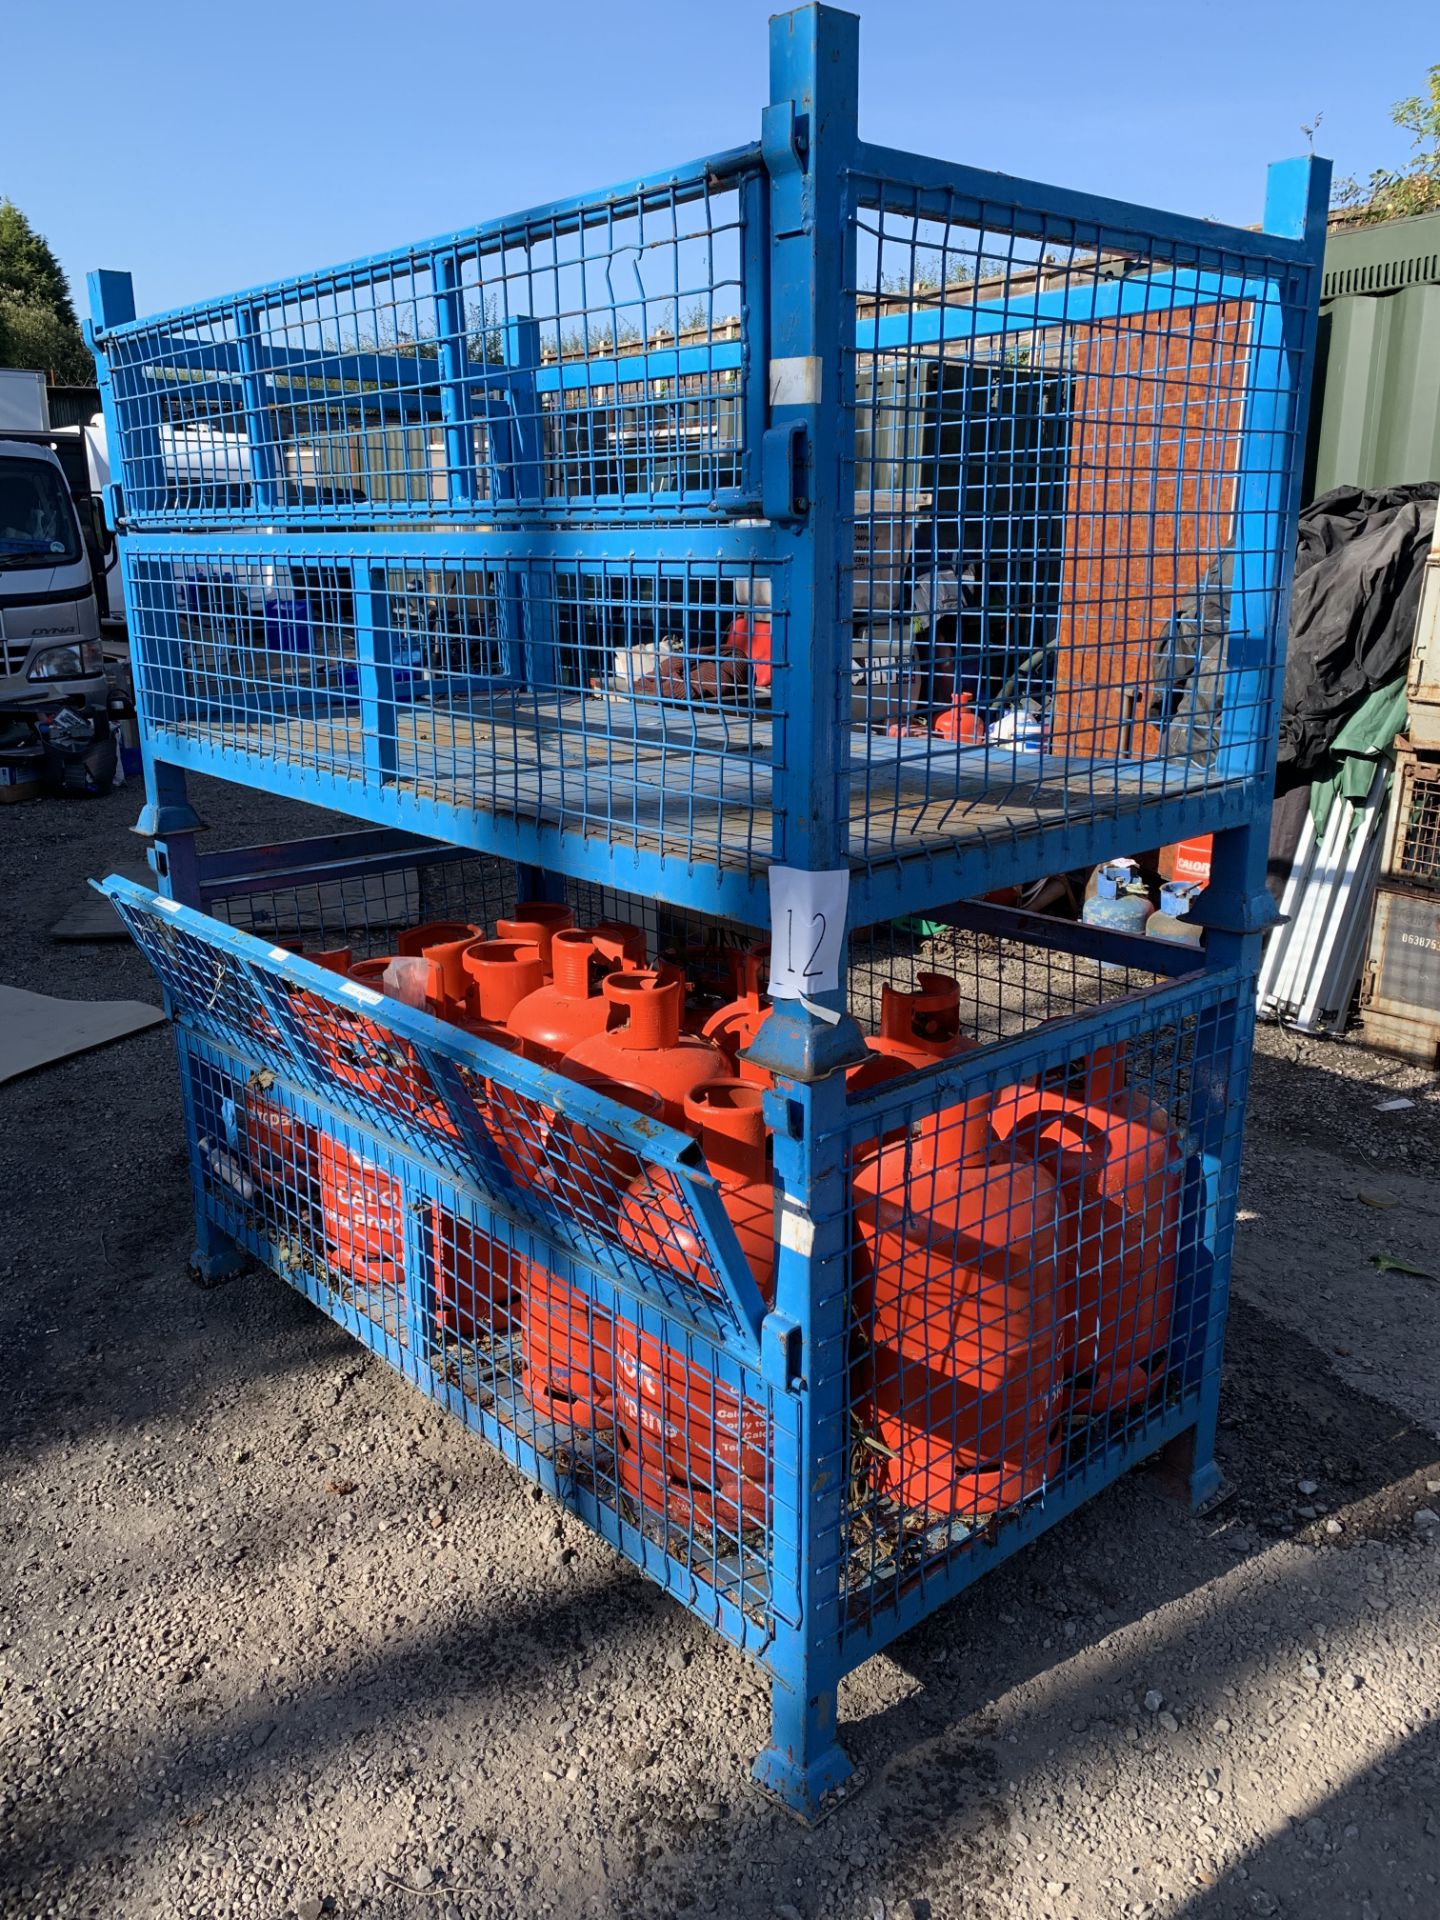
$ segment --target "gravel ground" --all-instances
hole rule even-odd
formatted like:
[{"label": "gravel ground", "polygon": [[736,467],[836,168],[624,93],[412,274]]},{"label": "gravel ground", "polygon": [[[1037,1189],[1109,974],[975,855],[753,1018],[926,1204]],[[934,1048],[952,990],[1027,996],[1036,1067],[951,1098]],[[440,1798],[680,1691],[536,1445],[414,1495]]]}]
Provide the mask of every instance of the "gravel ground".
[{"label": "gravel ground", "polygon": [[[1372,1266],[1376,1253],[1433,1265],[1440,1242],[1440,1102],[1434,1078],[1362,1050],[1265,1035],[1257,1063],[1220,1440],[1232,1497],[1202,1520],[1166,1500],[1153,1473],[1136,1472],[853,1677],[842,1691],[842,1731],[869,1784],[812,1833],[777,1812],[747,1784],[767,1705],[756,1673],[269,1274],[201,1294],[187,1282],[188,1206],[171,1044],[162,1028],[4,1088],[0,1188],[6,1199],[0,1332],[0,1913],[11,1915],[578,1917],[713,1914],[817,1920],[1356,1915],[1440,1915],[1440,1530],[1416,1516],[1440,1507],[1440,1285]],[[0,893],[10,906],[5,978],[59,995],[157,998],[151,975],[128,946],[56,947],[46,931],[88,874],[133,855],[134,792],[0,813]],[[235,842],[276,831],[276,805],[217,787],[200,804]]]}]

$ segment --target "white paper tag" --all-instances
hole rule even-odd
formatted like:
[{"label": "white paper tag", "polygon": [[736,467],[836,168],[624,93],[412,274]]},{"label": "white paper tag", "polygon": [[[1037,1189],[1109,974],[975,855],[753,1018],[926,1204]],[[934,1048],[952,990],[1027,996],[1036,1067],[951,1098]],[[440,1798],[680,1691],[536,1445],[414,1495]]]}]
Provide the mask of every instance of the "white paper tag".
[{"label": "white paper tag", "polygon": [[347,981],[340,986],[340,993],[353,998],[362,1005],[371,1006],[380,1004],[385,997],[382,993],[369,989],[357,982]]},{"label": "white paper tag", "polygon": [[821,399],[822,377],[822,360],[817,356],[773,357],[769,363],[769,404],[773,407],[789,405],[818,405]]},{"label": "white paper tag", "polygon": [[780,1226],[780,1240],[782,1247],[799,1254],[803,1257],[809,1257],[813,1250],[815,1235],[815,1223],[809,1214],[787,1202],[781,1209]]},{"label": "white paper tag", "polygon": [[295,957],[289,950],[276,946],[268,950],[267,956],[270,960],[283,962]]},{"label": "white paper tag", "polygon": [[180,912],[182,903],[171,898],[156,894],[155,903],[160,909],[172,914]]},{"label": "white paper tag", "polygon": [[770,870],[771,935],[769,993],[773,999],[797,999],[837,989],[844,938],[850,878],[849,869],[814,871],[774,866]]}]

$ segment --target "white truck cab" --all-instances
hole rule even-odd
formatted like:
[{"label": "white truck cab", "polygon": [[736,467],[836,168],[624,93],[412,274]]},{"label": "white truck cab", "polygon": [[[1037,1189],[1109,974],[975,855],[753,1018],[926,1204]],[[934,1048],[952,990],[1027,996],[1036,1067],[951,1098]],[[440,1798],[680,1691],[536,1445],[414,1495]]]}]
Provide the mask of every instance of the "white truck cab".
[{"label": "white truck cab", "polygon": [[61,463],[52,450],[0,434],[0,712],[52,712],[66,705],[96,715],[105,712],[107,694],[97,597],[85,538]]}]

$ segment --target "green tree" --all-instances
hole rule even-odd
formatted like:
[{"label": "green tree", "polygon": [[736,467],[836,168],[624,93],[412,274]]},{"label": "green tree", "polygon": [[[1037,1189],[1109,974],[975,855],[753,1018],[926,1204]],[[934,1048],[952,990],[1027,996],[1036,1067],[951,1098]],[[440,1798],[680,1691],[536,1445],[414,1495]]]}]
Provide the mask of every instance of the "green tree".
[{"label": "green tree", "polygon": [[84,386],[94,384],[94,361],[74,320],[68,321],[50,307],[0,292],[0,365],[45,370],[56,384]]},{"label": "green tree", "polygon": [[90,384],[94,379],[94,365],[78,324],[66,277],[46,239],[34,229],[22,211],[6,198],[0,198],[0,365],[46,369],[59,384]]},{"label": "green tree", "polygon": [[1390,111],[1393,124],[1412,135],[1413,157],[1401,170],[1376,169],[1363,185],[1351,177],[1336,182],[1334,204],[1369,224],[1440,210],[1440,63],[1428,68],[1425,92],[1397,102]]}]

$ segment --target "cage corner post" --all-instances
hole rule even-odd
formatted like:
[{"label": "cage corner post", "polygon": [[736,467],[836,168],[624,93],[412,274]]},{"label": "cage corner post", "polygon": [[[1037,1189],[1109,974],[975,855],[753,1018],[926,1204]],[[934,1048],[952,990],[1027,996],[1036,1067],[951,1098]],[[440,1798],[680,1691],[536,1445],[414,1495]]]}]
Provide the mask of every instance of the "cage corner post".
[{"label": "cage corner post", "polygon": [[[157,755],[148,722],[165,717],[179,691],[178,672],[178,626],[171,570],[161,562],[146,572],[144,593],[125,531],[128,513],[161,497],[166,476],[159,427],[131,390],[123,362],[117,370],[104,344],[113,331],[137,320],[133,276],[122,270],[97,269],[86,276],[90,312],[85,334],[93,352],[113,470],[104,505],[108,524],[119,539],[127,619],[156,643],[155,685],[145,673],[142,685],[140,742],[145,801],[133,831],[154,843],[151,862],[164,893],[189,905],[199,906],[198,858],[194,836],[204,826],[189,801],[184,770]],[[149,649],[142,647],[135,655],[142,667]]]},{"label": "cage corner post", "polygon": [[1221,763],[1251,782],[1255,799],[1243,823],[1214,835],[1210,880],[1196,904],[1196,918],[1204,926],[1206,975],[1230,974],[1235,992],[1203,1016],[1195,1046],[1205,1071],[1191,1107],[1204,1188],[1198,1216],[1206,1225],[1185,1259],[1189,1337],[1186,1370],[1199,1391],[1195,1421],[1164,1448],[1163,1465],[1172,1490],[1199,1511],[1219,1496],[1224,1485],[1215,1450],[1240,1150],[1254,1032],[1256,991],[1264,934],[1278,917],[1267,884],[1268,843],[1278,719],[1317,321],[1314,283],[1322,270],[1331,175],[1330,162],[1309,155],[1269,166],[1263,231],[1298,244],[1299,255],[1282,287],[1267,290],[1252,349],[1233,544],[1237,554],[1231,616],[1231,668],[1225,728],[1231,743]]},{"label": "cage corner post", "polygon": [[210,1290],[239,1275],[252,1264],[252,1256],[221,1225],[206,1204],[206,1156],[222,1150],[206,1140],[204,1133],[207,1104],[203,1092],[204,1061],[189,1045],[185,1027],[176,1019],[168,991],[165,997],[174,1027],[186,1137],[189,1150],[194,1240],[188,1263],[190,1276],[199,1289]]},{"label": "cage corner post", "polygon": [[[783,751],[776,753],[775,865],[821,872],[849,868],[848,735],[841,703],[848,686],[838,592],[854,515],[844,492],[843,346],[853,337],[845,183],[858,137],[858,18],[833,8],[807,5],[770,21],[770,94],[761,139],[769,182],[768,423],[762,455],[764,505],[781,541],[787,617],[778,627],[777,684],[782,686]],[[864,1044],[847,1012],[844,979],[835,991],[776,1005],[751,1049],[777,1076],[766,1110],[773,1115],[777,1187],[782,1195],[774,1309],[762,1331],[766,1378],[788,1417],[776,1420],[772,1577],[778,1629],[770,1654],[772,1736],[753,1767],[757,1782],[803,1820],[817,1820],[852,1777],[852,1764],[838,1738],[846,1442],[848,1190],[844,1159],[846,1068]]]},{"label": "cage corner post", "polygon": [[774,1110],[775,1171],[781,1206],[774,1310],[763,1323],[762,1356],[764,1375],[792,1418],[774,1423],[772,1581],[778,1623],[771,1658],[771,1737],[752,1769],[757,1782],[803,1820],[816,1821],[852,1778],[852,1763],[838,1736],[847,1409],[848,1179],[844,1157],[846,1078],[838,1068],[810,1084],[780,1077],[766,1107]]}]

